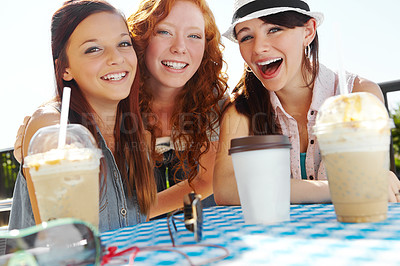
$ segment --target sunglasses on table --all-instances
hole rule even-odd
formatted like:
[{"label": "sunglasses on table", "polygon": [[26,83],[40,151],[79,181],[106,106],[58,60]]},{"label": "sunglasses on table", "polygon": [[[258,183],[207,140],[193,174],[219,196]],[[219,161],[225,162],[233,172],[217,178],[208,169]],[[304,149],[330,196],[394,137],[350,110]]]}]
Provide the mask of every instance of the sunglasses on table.
[{"label": "sunglasses on table", "polygon": [[175,216],[183,210],[179,209],[167,215],[167,224],[169,233],[173,246],[175,246],[175,237],[178,230],[175,221],[179,221],[185,224],[186,229],[194,233],[194,238],[196,242],[200,242],[202,239],[202,235],[203,215],[202,210],[201,195],[192,192],[184,196],[183,201],[184,205],[183,209],[184,219],[181,219]]},{"label": "sunglasses on table", "polygon": [[[186,249],[202,247],[207,248],[216,248],[222,250],[223,254],[219,256],[207,259],[206,261],[202,261],[199,265],[209,264],[210,263],[221,260],[229,256],[229,252],[225,247],[217,245],[197,243],[202,240],[203,217],[203,213],[201,199],[201,195],[192,192],[186,195],[185,194],[183,201],[184,205],[183,209],[179,209],[168,214],[167,219],[167,225],[172,244],[172,246],[161,245],[141,247],[134,246],[118,252],[117,247],[108,247],[108,253],[103,256],[103,264],[107,263],[120,256],[129,255],[129,265],[133,265],[135,258],[139,252],[166,251],[178,253],[183,256],[190,265],[196,265],[192,260],[189,255],[182,250]],[[197,244],[192,244],[176,245],[175,241],[177,232],[176,221],[183,222],[186,229],[194,233],[194,239]],[[176,217],[176,215],[182,213],[183,210],[183,219]]]},{"label": "sunglasses on table", "polygon": [[71,218],[65,218],[47,222],[25,229],[8,231],[0,234],[0,239],[5,239],[5,255],[0,256],[0,266],[7,265],[13,266],[18,265],[34,266],[39,265],[99,265],[102,253],[101,246],[100,237],[97,229],[90,224],[83,221]]},{"label": "sunglasses on table", "polygon": [[179,253],[188,261],[190,265],[195,265],[187,254],[178,248],[202,247],[211,248],[217,248],[223,250],[225,254],[203,261],[201,264],[214,262],[225,258],[229,255],[229,251],[224,247],[218,245],[208,244],[203,244],[175,245],[175,241],[174,236],[177,231],[175,221],[179,221],[183,222],[188,230],[194,233],[194,238],[198,243],[202,238],[202,229],[203,217],[201,201],[201,196],[194,193],[188,193],[184,198],[183,219],[174,216],[183,210],[180,209],[169,214],[167,218],[169,234],[171,238],[172,246],[156,246],[140,247],[134,246],[122,251],[117,251],[117,247],[108,247],[108,253],[103,255],[100,237],[98,230],[90,224],[83,221],[71,218],[66,218],[45,222],[39,225],[24,229],[11,231],[0,233],[0,240],[5,240],[6,255],[0,256],[0,266],[6,265],[11,266],[20,266],[75,265],[103,265],[113,260],[113,258],[129,254],[129,264],[132,265],[137,254],[141,251],[167,251]]}]

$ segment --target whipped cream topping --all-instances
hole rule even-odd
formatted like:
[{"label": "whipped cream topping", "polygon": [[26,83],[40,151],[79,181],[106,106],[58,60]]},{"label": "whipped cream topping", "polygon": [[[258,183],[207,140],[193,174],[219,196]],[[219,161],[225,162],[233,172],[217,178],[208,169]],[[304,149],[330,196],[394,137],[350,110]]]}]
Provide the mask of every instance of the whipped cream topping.
[{"label": "whipped cream topping", "polygon": [[66,145],[64,149],[53,149],[46,152],[30,155],[25,158],[24,167],[27,167],[31,169],[39,170],[39,168],[46,167],[64,165],[70,165],[70,166],[82,164],[82,163],[86,164],[90,162],[98,165],[99,160],[102,156],[102,153],[100,149],[78,148],[73,145]]},{"label": "whipped cream topping", "polygon": [[[389,120],[389,116],[385,106],[375,95],[365,92],[361,92],[357,93],[352,93],[345,95],[340,95],[328,98],[321,107],[318,113],[316,123],[318,125],[333,124],[347,122],[354,122],[373,121],[380,120],[387,121]],[[363,126],[363,123],[359,124]]]},{"label": "whipped cream topping", "polygon": [[365,152],[388,151],[390,140],[390,130],[393,126],[393,122],[389,117],[385,106],[376,96],[370,93],[361,92],[359,93],[353,93],[345,95],[340,95],[328,98],[323,104],[318,112],[316,120],[316,124],[313,131],[316,136],[322,155],[339,152]]}]

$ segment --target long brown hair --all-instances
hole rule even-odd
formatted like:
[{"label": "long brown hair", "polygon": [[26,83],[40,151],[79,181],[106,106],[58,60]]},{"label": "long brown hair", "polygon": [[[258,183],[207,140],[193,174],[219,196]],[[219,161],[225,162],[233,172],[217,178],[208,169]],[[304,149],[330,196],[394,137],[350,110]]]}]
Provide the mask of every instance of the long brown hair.
[{"label": "long brown hair", "polygon": [[[250,134],[258,135],[275,134],[280,133],[280,130],[274,119],[274,112],[270,100],[269,92],[255,75],[245,69],[241,79],[233,91],[234,97],[234,103],[237,111],[242,114],[246,115],[249,119],[250,124],[249,129]],[[302,27],[312,18],[308,16],[294,11],[289,11],[258,18],[267,23],[278,25],[289,28]],[[303,53],[302,64],[302,69],[303,79],[308,82],[306,86],[312,89],[316,79],[319,69],[319,64],[318,53],[319,49],[318,40],[318,35],[316,34],[315,38],[310,44],[312,63]],[[307,74],[311,72],[311,77],[310,81],[307,81]]]},{"label": "long brown hair", "polygon": [[[204,55],[200,66],[194,75],[185,85],[183,89],[176,98],[175,108],[171,120],[173,130],[173,140],[179,140],[180,146],[174,149],[179,150],[184,147],[184,152],[176,153],[180,161],[180,165],[188,174],[189,183],[198,175],[199,158],[210,149],[209,135],[218,126],[220,114],[218,103],[223,98],[227,88],[226,75],[221,72],[223,65],[221,36],[219,32],[213,15],[205,0],[184,0],[195,4],[202,12],[205,22],[205,32],[206,42]],[[155,25],[166,18],[177,0],[143,0],[135,13],[128,18],[128,24],[135,40],[134,44],[138,55],[138,61],[141,68],[142,79],[140,95],[140,106],[142,114],[152,114],[151,105],[153,97],[146,81],[149,77],[149,72],[145,64],[145,51],[154,32]],[[156,124],[146,123],[146,130],[151,131],[152,139],[152,146],[155,147],[155,138],[159,129]],[[154,159],[157,157],[153,149]]]},{"label": "long brown hair", "polygon": [[[140,207],[142,213],[148,213],[151,206],[156,198],[156,189],[153,169],[148,157],[144,136],[144,128],[139,109],[138,93],[139,89],[139,71],[137,71],[135,77],[129,96],[119,102],[117,109],[116,121],[114,130],[115,144],[115,159],[121,174],[124,183],[127,187],[127,191],[130,195],[136,190],[137,197]],[[119,11],[105,1],[94,0],[71,0],[64,3],[64,5],[53,15],[51,27],[51,39],[53,59],[56,77],[57,90],[56,91],[57,98],[60,99],[63,92],[63,88],[67,86],[71,88],[71,98],[69,118],[70,122],[82,124],[89,129],[99,143],[99,137],[96,132],[95,112],[86,99],[75,80],[66,81],[62,78],[66,68],[69,64],[66,52],[67,43],[74,30],[84,19],[93,14],[101,12],[108,12],[121,15],[121,19],[126,20]]]}]

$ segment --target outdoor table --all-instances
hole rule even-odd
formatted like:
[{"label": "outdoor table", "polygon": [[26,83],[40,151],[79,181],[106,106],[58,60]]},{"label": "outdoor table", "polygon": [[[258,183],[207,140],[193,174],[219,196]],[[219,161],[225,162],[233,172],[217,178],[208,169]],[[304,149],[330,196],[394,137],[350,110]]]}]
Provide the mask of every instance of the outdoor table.
[{"label": "outdoor table", "polygon": [[[337,221],[332,204],[291,205],[290,216],[290,221],[283,222],[267,225],[249,225],[244,223],[241,207],[237,206],[220,206],[203,209],[203,240],[199,243],[221,245],[229,250],[230,255],[223,260],[212,263],[218,265],[366,265],[400,265],[400,204],[389,203],[387,220],[374,223],[341,223]],[[121,250],[134,246],[142,247],[171,245],[166,218],[162,218],[134,226],[106,232],[101,235],[102,244],[107,247],[114,246]],[[133,265],[189,265],[183,256],[175,252],[163,251],[144,251],[137,254]],[[179,249],[186,253],[195,264],[200,264],[208,259],[222,255],[224,251],[208,247],[190,247]],[[178,231],[177,244],[195,244],[192,232],[186,230],[182,222],[177,222]]]}]

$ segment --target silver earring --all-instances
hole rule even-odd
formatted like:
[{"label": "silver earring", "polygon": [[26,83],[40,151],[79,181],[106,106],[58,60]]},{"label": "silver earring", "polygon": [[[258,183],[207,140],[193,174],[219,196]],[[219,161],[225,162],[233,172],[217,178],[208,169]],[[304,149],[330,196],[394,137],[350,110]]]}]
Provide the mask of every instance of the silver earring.
[{"label": "silver earring", "polygon": [[310,59],[311,54],[311,50],[310,45],[309,43],[305,48],[305,54],[306,58]]}]

